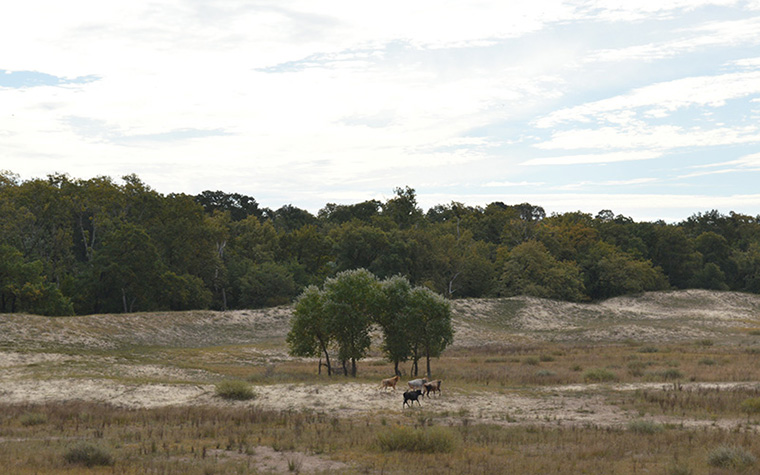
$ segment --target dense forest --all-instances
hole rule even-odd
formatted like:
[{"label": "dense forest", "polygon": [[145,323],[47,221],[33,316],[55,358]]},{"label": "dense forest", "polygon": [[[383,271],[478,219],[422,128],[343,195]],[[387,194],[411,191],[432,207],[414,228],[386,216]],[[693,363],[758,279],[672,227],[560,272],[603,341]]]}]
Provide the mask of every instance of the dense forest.
[{"label": "dense forest", "polygon": [[327,203],[316,215],[288,204],[276,210],[261,207],[253,197],[220,191],[205,191],[197,196],[158,193],[132,174],[117,182],[107,176],[84,180],[60,174],[23,181],[12,172],[0,173],[0,311],[60,315],[163,310],[252,308],[289,303],[309,285],[317,285],[345,270],[365,268],[382,280],[400,274],[415,286],[426,287],[449,298],[527,295],[573,301],[589,301],[648,290],[695,288],[733,290],[760,293],[760,217],[713,211],[698,213],[679,223],[639,222],[605,209],[595,215],[579,212],[548,215],[539,205],[494,202],[482,207],[453,202],[421,210],[412,187],[396,188],[393,197],[384,202],[373,200],[347,205]]}]

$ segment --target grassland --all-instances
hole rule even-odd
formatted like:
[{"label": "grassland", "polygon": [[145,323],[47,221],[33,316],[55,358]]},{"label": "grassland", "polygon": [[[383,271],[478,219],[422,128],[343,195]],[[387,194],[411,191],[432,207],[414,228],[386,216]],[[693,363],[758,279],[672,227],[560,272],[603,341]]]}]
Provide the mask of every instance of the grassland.
[{"label": "grassland", "polygon": [[417,473],[621,473],[709,474],[760,473],[760,437],[760,296],[732,293],[689,291],[645,294],[593,304],[570,304],[529,298],[455,301],[455,344],[433,363],[433,377],[444,381],[441,395],[423,399],[422,405],[404,409],[400,392],[378,390],[380,379],[392,375],[392,367],[375,352],[360,363],[358,379],[317,375],[317,360],[289,358],[284,341],[290,314],[288,307],[258,311],[112,315],[60,318],[14,315],[0,315],[0,467],[11,473],[408,473],[412,466]]}]

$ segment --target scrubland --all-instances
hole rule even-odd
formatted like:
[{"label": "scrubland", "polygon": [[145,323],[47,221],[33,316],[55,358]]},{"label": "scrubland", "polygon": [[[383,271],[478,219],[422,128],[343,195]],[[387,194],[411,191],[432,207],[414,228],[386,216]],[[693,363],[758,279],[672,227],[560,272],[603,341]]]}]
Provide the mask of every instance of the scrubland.
[{"label": "scrubland", "polygon": [[255,311],[163,313],[52,318],[23,315],[0,315],[0,466],[8,473],[404,473],[612,473],[719,474],[760,472],[760,365],[760,296],[726,292],[684,291],[650,293],[591,304],[573,304],[528,298],[453,301],[455,341],[442,357],[432,361],[432,377],[443,380],[442,394],[421,399],[421,405],[404,409],[401,396],[408,372],[396,392],[379,390],[380,380],[392,375],[392,365],[383,360],[375,344],[372,355],[360,362],[357,379],[317,374],[318,361],[289,357],[284,340],[290,316],[289,307]]}]

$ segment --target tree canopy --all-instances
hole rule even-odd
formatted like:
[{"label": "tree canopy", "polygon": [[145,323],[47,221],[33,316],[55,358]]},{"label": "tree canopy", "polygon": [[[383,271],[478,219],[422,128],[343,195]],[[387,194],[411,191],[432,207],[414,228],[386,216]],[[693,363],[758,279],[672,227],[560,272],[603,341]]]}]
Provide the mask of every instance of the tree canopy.
[{"label": "tree canopy", "polygon": [[638,222],[607,209],[593,215],[579,211],[548,215],[542,207],[531,203],[508,204],[498,201],[482,207],[456,202],[436,205],[425,212],[420,208],[413,187],[398,187],[387,201],[370,200],[354,204],[327,203],[316,215],[288,203],[275,210],[260,207],[252,196],[226,191],[205,191],[195,196],[158,193],[133,174],[121,178],[99,177],[83,180],[60,174],[25,181],[10,172],[0,172],[0,244],[7,259],[0,277],[0,311],[44,313],[57,315],[201,308],[232,309],[288,304],[311,285],[322,286],[342,272],[364,268],[382,280],[402,275],[413,287],[422,286],[448,298],[526,295],[575,301],[599,300],[629,293],[674,288],[702,288],[760,293],[760,217],[709,210],[678,223]]}]

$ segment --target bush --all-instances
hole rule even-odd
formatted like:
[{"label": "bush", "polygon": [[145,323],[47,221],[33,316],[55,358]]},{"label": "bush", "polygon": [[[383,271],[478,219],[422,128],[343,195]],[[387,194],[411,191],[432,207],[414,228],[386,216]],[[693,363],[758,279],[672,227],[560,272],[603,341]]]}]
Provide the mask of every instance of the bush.
[{"label": "bush", "polygon": [[407,427],[395,427],[378,435],[377,442],[382,452],[399,451],[423,453],[448,453],[453,451],[456,446],[456,437],[452,432],[440,427],[435,427],[424,429],[415,429]]},{"label": "bush", "polygon": [[740,405],[741,410],[749,415],[754,414],[760,413],[760,398],[756,397],[754,398],[750,398],[743,401]]},{"label": "bush", "polygon": [[44,414],[36,413],[28,413],[21,416],[20,422],[22,426],[31,426],[44,424],[47,422],[47,418]]},{"label": "bush", "polygon": [[216,392],[217,396],[230,400],[248,400],[253,399],[255,395],[249,384],[243,381],[235,380],[220,381],[216,386]]},{"label": "bush", "polygon": [[708,464],[714,467],[730,469],[742,469],[756,464],[756,458],[752,453],[741,447],[723,445],[711,451],[708,455]]},{"label": "bush", "polygon": [[109,466],[114,464],[114,457],[105,449],[95,445],[84,443],[71,448],[64,454],[64,459],[71,464],[83,465],[87,467],[102,466]]},{"label": "bush", "polygon": [[653,421],[647,420],[635,420],[628,423],[628,430],[635,433],[642,434],[654,434],[663,431],[663,425]]},{"label": "bush", "polygon": [[606,369],[593,369],[585,372],[584,375],[584,381],[589,382],[606,382],[615,381],[618,379],[616,374]]},{"label": "bush", "polygon": [[661,373],[663,380],[676,380],[681,379],[683,378],[683,374],[679,370],[675,369],[667,369]]}]

